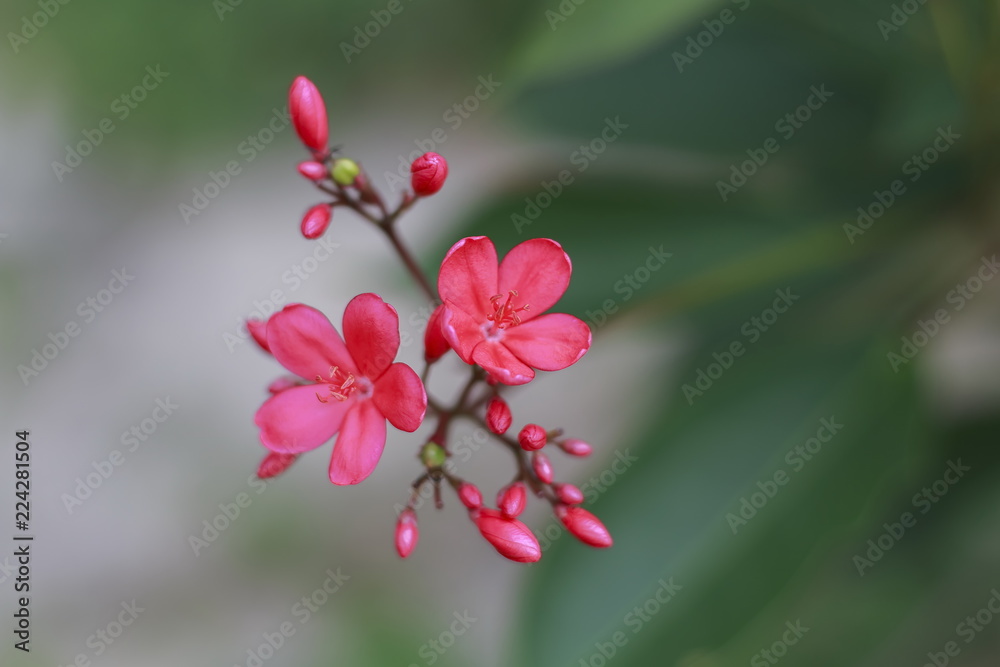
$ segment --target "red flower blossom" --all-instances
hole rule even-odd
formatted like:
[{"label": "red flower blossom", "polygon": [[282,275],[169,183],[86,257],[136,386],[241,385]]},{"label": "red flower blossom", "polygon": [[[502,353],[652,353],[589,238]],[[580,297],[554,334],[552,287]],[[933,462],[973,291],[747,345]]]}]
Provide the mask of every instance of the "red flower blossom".
[{"label": "red flower blossom", "polygon": [[568,314],[544,313],[560,299],[569,284],[572,269],[570,259],[559,244],[549,239],[532,239],[515,246],[499,265],[495,246],[489,238],[480,236],[465,238],[454,245],[443,260],[437,287],[446,307],[440,325],[448,341],[465,363],[478,364],[499,382],[510,385],[525,384],[534,378],[534,369],[553,371],[568,367],[580,359],[590,347],[592,333],[584,322]]},{"label": "red flower blossom", "polygon": [[343,340],[327,318],[316,309],[300,304],[289,305],[269,319],[267,326],[267,343],[272,354],[286,369],[312,382],[283,390],[266,401],[257,412],[255,418],[262,444],[273,452],[297,454],[317,448],[339,432],[329,466],[329,478],[336,485],[356,484],[369,476],[380,458],[386,439],[385,419],[398,429],[411,432],[420,426],[426,411],[427,397],[420,379],[410,367],[402,363],[393,363],[400,343],[398,316],[394,308],[371,293],[358,295],[346,307],[343,319]]}]

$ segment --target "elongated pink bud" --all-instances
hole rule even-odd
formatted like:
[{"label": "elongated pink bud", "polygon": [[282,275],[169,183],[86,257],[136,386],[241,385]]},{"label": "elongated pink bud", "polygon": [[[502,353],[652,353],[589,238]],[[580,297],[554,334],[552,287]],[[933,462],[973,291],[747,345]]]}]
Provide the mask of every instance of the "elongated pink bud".
[{"label": "elongated pink bud", "polygon": [[505,518],[514,518],[520,515],[526,506],[527,496],[525,485],[521,482],[516,482],[500,490],[497,497],[497,504],[500,511]]},{"label": "elongated pink bud", "polygon": [[582,440],[576,439],[568,439],[558,443],[560,448],[567,453],[574,456],[583,457],[589,456],[592,452],[592,446]]},{"label": "elongated pink bud", "polygon": [[458,494],[461,501],[469,510],[479,509],[482,505],[482,495],[479,489],[474,484],[463,482],[458,489]]},{"label": "elongated pink bud", "polygon": [[327,174],[326,168],[322,163],[315,161],[303,161],[298,166],[298,172],[304,177],[313,181],[319,181],[324,180]]},{"label": "elongated pink bud", "polygon": [[249,332],[256,343],[266,352],[270,353],[270,351],[266,336],[267,322],[263,320],[253,319],[247,319],[246,325]]},{"label": "elongated pink bud", "polygon": [[397,551],[401,558],[407,558],[413,551],[417,545],[419,538],[419,534],[416,515],[412,509],[407,508],[400,514],[396,525],[395,536],[395,546]]},{"label": "elongated pink bud", "polygon": [[510,427],[512,422],[512,416],[508,403],[498,396],[492,398],[489,402],[487,407],[486,418],[487,424],[489,428],[493,433],[501,435],[505,433]]},{"label": "elongated pink bud", "polygon": [[570,507],[560,504],[555,507],[555,514],[571,534],[583,543],[596,548],[606,548],[612,546],[613,542],[611,535],[601,521],[588,511],[580,507]]},{"label": "elongated pink bud", "polygon": [[546,484],[551,484],[553,480],[553,469],[550,460],[542,451],[537,451],[532,454],[532,466],[535,473],[539,480]]},{"label": "elongated pink bud", "polygon": [[411,165],[411,185],[415,194],[419,196],[429,196],[439,191],[445,182],[448,172],[447,161],[437,153],[429,152],[416,159]]},{"label": "elongated pink bud", "polygon": [[315,152],[323,152],[327,146],[329,133],[326,106],[318,89],[310,80],[303,76],[298,76],[293,82],[289,92],[289,112],[296,131],[299,137],[304,144]]},{"label": "elongated pink bud", "polygon": [[521,447],[527,451],[534,451],[543,448],[547,441],[547,433],[542,427],[536,424],[527,424],[520,432],[518,436],[518,441]]},{"label": "elongated pink bud", "polygon": [[281,474],[290,467],[293,462],[298,458],[298,454],[288,454],[284,453],[270,452],[264,457],[259,466],[257,472],[257,477],[261,479],[266,479],[275,477]]},{"label": "elongated pink bud", "polygon": [[569,505],[575,505],[584,502],[584,494],[577,486],[570,484],[557,484],[553,487],[559,500],[563,503]]},{"label": "elongated pink bud", "polygon": [[451,348],[443,333],[441,326],[444,310],[444,306],[440,305],[436,307],[428,321],[424,339],[425,349],[425,361],[430,362],[435,361],[448,352]]},{"label": "elongated pink bud", "polygon": [[483,537],[494,547],[499,554],[513,561],[522,563],[537,562],[541,557],[541,549],[539,543],[528,527],[516,519],[506,519],[498,511],[483,509],[475,512],[474,520]]},{"label": "elongated pink bud", "polygon": [[301,231],[304,237],[308,239],[315,239],[321,236],[328,229],[332,215],[332,206],[329,204],[319,204],[310,208],[303,217],[301,224]]}]

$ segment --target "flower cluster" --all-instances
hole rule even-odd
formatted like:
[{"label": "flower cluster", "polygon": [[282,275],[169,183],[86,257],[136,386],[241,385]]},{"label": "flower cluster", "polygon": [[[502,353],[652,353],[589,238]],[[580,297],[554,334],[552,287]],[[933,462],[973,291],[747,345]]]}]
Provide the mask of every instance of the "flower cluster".
[{"label": "flower cluster", "polygon": [[[535,562],[542,552],[533,532],[518,519],[532,494],[549,502],[556,517],[582,542],[593,547],[611,547],[612,537],[600,521],[581,506],[583,494],[575,485],[555,482],[552,463],[544,448],[550,445],[575,458],[591,454],[590,444],[529,423],[512,438],[513,415],[502,394],[512,386],[531,383],[537,371],[559,371],[577,362],[589,349],[592,335],[586,323],[568,314],[547,312],[559,301],[569,284],[573,266],[560,245],[551,239],[532,239],[515,246],[501,261],[491,240],[483,236],[460,239],[443,258],[435,290],[397,233],[396,220],[420,198],[440,192],[448,175],[448,162],[435,152],[422,155],[411,164],[411,188],[392,209],[372,186],[362,166],[328,146],[329,130],[325,105],[316,85],[304,77],[296,78],[289,92],[289,110],[298,136],[311,153],[311,159],[298,165],[298,172],[328,197],[305,212],[300,227],[303,237],[314,240],[326,233],[336,208],[349,208],[383,232],[422,291],[436,306],[426,328],[423,374],[395,360],[401,342],[397,310],[373,293],[356,295],[344,309],[339,331],[321,311],[303,304],[291,304],[265,321],[247,321],[248,330],[260,347],[291,373],[269,384],[270,395],[254,416],[262,444],[269,451],[256,472],[261,479],[280,475],[303,454],[335,438],[328,474],[332,484],[354,485],[370,476],[384,452],[388,425],[408,433],[419,430],[429,410],[438,420],[431,437],[421,441],[420,460],[424,469],[412,486],[410,500],[398,516],[394,543],[401,558],[409,556],[418,544],[417,501],[426,485],[433,488],[436,506],[442,506],[441,483],[451,486],[481,535],[502,555],[516,562]],[[483,425],[515,458],[515,475],[496,496],[496,508],[485,507],[480,489],[455,475],[449,463],[448,434],[452,421],[461,418]],[[427,396],[424,383],[433,365],[452,351],[470,368],[470,376],[454,405],[446,406]]]}]

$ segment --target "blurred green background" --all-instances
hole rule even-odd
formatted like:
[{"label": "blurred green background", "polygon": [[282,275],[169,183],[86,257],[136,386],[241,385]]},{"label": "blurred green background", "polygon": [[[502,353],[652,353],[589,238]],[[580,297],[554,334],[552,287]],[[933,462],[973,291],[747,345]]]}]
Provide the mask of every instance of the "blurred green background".
[{"label": "blurred green background", "polygon": [[[8,431],[30,427],[35,438],[36,630],[31,654],[0,648],[3,665],[69,665],[80,656],[104,665],[444,665],[525,666],[994,665],[1000,646],[1000,518],[1000,293],[994,280],[1000,228],[1000,3],[983,1],[647,0],[316,2],[14,2],[0,8],[8,43],[1,61],[4,215],[0,224],[0,346],[5,362],[0,411]],[[345,212],[335,216],[329,262],[297,235],[298,217],[316,198],[293,170],[306,153],[273,117],[298,73],[315,80],[328,102],[333,142],[364,163],[378,188],[399,197],[393,173],[415,151],[436,150],[450,160],[449,184],[404,220],[402,230],[431,272],[461,235],[488,234],[503,252],[527,237],[554,237],[574,259],[573,284],[557,309],[585,318],[595,330],[594,348],[578,365],[511,393],[516,425],[535,420],[593,442],[592,461],[556,460],[558,478],[587,486],[589,505],[616,537],[614,549],[593,552],[560,533],[539,506],[527,515],[546,547],[541,564],[524,568],[502,560],[478,537],[453,500],[443,512],[421,511],[421,547],[404,563],[391,552],[392,505],[405,499],[420,437],[393,435],[378,473],[358,488],[334,488],[325,481],[326,447],[262,489],[248,479],[261,455],[251,417],[278,368],[240,337],[239,322],[275,297],[317,305],[337,323],[344,303],[357,292],[377,291],[399,307],[405,331],[419,337],[420,297],[377,236]],[[182,406],[77,508],[65,500],[165,395]],[[490,497],[504,481],[505,453],[486,447],[458,467]],[[84,329],[36,378],[17,370],[72,320]],[[91,320],[77,308],[124,265],[137,279]],[[242,492],[252,501],[203,552],[190,542]],[[92,639],[134,598],[145,610],[114,642]],[[196,215],[183,213],[230,160],[241,168]],[[349,578],[305,619],[298,604],[340,569]],[[286,621],[296,631],[265,659],[259,649]],[[316,268],[297,284],[286,272],[312,255]],[[3,611],[13,607],[12,579],[0,568]],[[416,364],[419,343],[403,354]]]}]

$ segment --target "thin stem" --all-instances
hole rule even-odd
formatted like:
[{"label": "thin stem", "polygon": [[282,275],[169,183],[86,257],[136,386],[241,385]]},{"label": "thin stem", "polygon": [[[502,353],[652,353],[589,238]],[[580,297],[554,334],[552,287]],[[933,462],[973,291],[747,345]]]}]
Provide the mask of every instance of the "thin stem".
[{"label": "thin stem", "polygon": [[391,224],[379,224],[379,226],[385,233],[394,248],[408,270],[417,282],[430,301],[434,302],[438,302],[438,296],[435,290],[431,286],[428,280],[410,252],[400,240],[394,228]]}]

